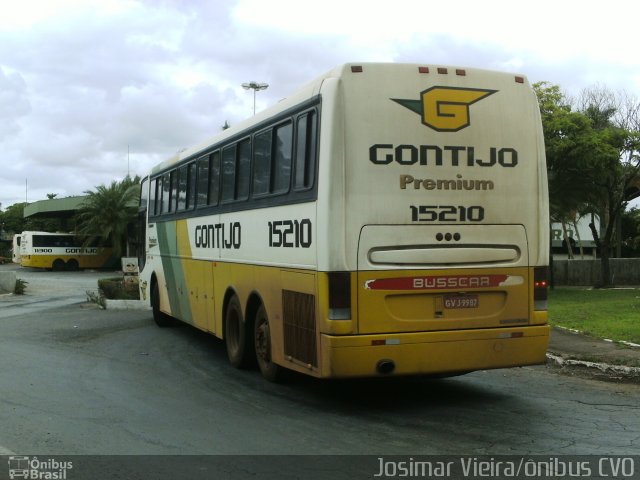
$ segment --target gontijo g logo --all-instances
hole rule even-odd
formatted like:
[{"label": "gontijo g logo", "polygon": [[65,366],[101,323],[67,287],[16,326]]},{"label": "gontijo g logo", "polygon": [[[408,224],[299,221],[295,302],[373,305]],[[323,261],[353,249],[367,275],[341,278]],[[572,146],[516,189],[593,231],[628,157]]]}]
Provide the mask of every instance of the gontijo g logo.
[{"label": "gontijo g logo", "polygon": [[490,95],[497,92],[497,90],[477,89],[435,86],[421,92],[421,100],[401,99],[390,99],[421,115],[423,124],[437,131],[446,132],[453,132],[458,131],[470,125],[470,119],[469,106]]}]

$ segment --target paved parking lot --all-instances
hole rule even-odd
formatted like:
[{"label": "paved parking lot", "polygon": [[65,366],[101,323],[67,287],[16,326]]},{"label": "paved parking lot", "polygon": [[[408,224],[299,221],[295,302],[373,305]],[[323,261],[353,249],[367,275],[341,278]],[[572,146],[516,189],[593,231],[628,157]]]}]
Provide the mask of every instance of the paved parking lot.
[{"label": "paved parking lot", "polygon": [[27,282],[25,295],[0,295],[0,318],[29,313],[39,310],[83,302],[87,301],[87,291],[97,291],[97,279],[118,275],[118,272],[89,270],[73,272],[57,272],[28,268],[24,268],[14,264],[0,265],[0,271],[15,271],[16,277]]}]

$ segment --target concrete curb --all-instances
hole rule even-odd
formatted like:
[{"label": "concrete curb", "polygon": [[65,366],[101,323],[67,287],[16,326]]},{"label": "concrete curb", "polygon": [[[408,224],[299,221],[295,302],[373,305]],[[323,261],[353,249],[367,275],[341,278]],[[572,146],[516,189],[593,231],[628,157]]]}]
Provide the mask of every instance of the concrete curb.
[{"label": "concrete curb", "polygon": [[580,360],[566,359],[549,351],[546,355],[548,362],[562,369],[567,368],[585,371],[597,377],[604,378],[610,380],[636,383],[640,383],[640,368],[618,365],[613,365],[602,363]]},{"label": "concrete curb", "polygon": [[105,299],[105,309],[110,310],[151,310],[151,307],[147,301],[141,300],[117,300]]},{"label": "concrete curb", "polygon": [[0,293],[13,293],[16,283],[16,271],[2,271],[0,274]]}]

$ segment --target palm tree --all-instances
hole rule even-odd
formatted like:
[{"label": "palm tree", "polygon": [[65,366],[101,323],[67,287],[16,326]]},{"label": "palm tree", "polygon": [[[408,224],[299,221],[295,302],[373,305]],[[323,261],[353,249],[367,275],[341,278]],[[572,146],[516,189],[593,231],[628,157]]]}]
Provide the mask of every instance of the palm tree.
[{"label": "palm tree", "polygon": [[86,245],[96,241],[106,244],[112,245],[115,258],[122,256],[128,235],[128,225],[136,220],[140,187],[140,179],[137,175],[134,179],[128,176],[120,182],[114,181],[108,186],[100,185],[93,191],[85,191],[86,197],[77,213],[78,225],[77,234],[87,236]]}]

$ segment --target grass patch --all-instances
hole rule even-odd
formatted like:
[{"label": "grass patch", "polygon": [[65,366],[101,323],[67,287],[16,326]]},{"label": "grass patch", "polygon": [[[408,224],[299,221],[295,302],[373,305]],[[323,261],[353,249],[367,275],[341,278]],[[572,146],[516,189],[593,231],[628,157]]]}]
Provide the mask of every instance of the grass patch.
[{"label": "grass patch", "polygon": [[575,329],[596,337],[640,343],[640,289],[602,289],[592,290],[573,288],[556,288],[549,291],[549,320],[552,325]]}]

